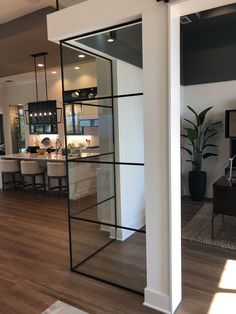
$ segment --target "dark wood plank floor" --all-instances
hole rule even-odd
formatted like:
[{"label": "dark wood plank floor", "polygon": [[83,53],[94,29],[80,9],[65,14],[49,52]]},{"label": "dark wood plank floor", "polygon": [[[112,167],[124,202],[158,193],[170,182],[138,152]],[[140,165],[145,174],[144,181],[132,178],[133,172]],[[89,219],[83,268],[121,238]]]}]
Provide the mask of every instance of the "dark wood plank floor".
[{"label": "dark wood plank floor", "polygon": [[69,270],[68,238],[67,225],[67,202],[56,196],[52,196],[42,193],[31,194],[27,192],[0,192],[0,314],[38,314],[58,299],[75,306],[90,313],[158,313],[142,305],[143,297],[138,295],[71,272]]},{"label": "dark wood plank floor", "polygon": [[[76,271],[81,272],[117,285],[122,286],[142,294],[146,286],[146,258],[145,233],[139,232],[135,232],[124,241],[115,241],[110,236],[110,232],[105,228],[108,231],[101,230],[100,224],[83,221],[72,218],[71,224],[72,234],[73,262],[73,266],[80,264],[78,267],[75,267]],[[97,200],[96,194],[92,194],[87,197],[76,200],[70,201],[71,216],[78,218],[87,219],[94,222],[98,222],[99,216],[101,220],[101,210],[106,209],[106,219],[102,221],[106,223],[115,224],[115,209],[113,200],[96,206]],[[95,254],[94,253],[105,245],[103,249]],[[109,206],[110,215],[107,214],[107,207]],[[82,262],[85,258],[85,263]],[[90,255],[91,257],[87,260]]]},{"label": "dark wood plank floor", "polygon": [[[224,249],[217,247],[195,243],[187,240],[182,240],[182,269],[183,291],[183,301],[177,311],[177,314],[208,314],[206,313],[215,314],[209,311],[211,308],[213,300],[217,293],[234,293],[236,298],[236,290],[228,289],[223,289],[218,286],[225,266],[228,259],[236,261],[236,251]],[[182,200],[182,226],[184,226],[194,215],[201,207],[204,203],[194,203],[187,198]],[[223,312],[225,313],[236,313],[236,308],[230,308]],[[226,299],[222,298],[222,302],[227,302]],[[225,304],[225,309],[227,308],[227,304]],[[233,273],[232,276],[236,276]]]},{"label": "dark wood plank floor", "polygon": [[[38,314],[58,299],[91,313],[159,313],[141,305],[144,298],[135,294],[70,272],[69,267],[66,199],[62,200],[56,196],[40,193],[35,194],[16,192],[0,192],[0,314]],[[218,286],[219,281],[227,259],[236,260],[236,252],[215,247],[202,245],[183,240],[182,244],[183,264],[183,301],[178,310],[177,314],[207,314],[215,293],[223,291]],[[196,204],[184,199],[182,221],[184,225],[200,208],[202,204]]]}]

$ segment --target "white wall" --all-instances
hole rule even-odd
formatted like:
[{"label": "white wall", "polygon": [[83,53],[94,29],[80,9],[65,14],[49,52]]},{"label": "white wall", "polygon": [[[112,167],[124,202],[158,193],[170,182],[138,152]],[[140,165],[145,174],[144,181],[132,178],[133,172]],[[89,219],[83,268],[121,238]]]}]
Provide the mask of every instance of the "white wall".
[{"label": "white wall", "polygon": [[[143,109],[144,105],[142,96],[128,97],[118,99],[114,102],[115,110],[115,122],[116,160],[121,162],[144,163],[144,113]],[[144,186],[144,166],[117,166],[116,169],[117,204],[118,224],[122,226],[139,229],[144,226],[145,222]],[[136,92],[138,93],[143,91],[143,70],[137,67],[122,61],[116,60],[114,68],[114,77],[116,77],[116,85],[114,90],[117,95]],[[126,230],[119,230],[118,234],[118,238],[124,240],[133,233]]]},{"label": "white wall", "polygon": [[[173,312],[180,301],[179,294],[173,305],[171,283],[173,274],[170,270],[171,265],[177,265],[178,270],[174,267],[178,274],[180,273],[179,265],[180,255],[170,254],[170,240],[169,235],[172,230],[173,239],[180,236],[175,227],[170,231],[169,218],[169,212],[176,211],[180,214],[179,204],[173,203],[173,208],[169,207],[170,192],[168,163],[169,159],[168,122],[168,41],[168,24],[167,5],[162,2],[157,3],[156,0],[127,0],[123,3],[113,0],[90,0],[52,14],[48,15],[48,34],[50,40],[55,41],[126,22],[142,17],[143,25],[143,53],[144,97],[144,113],[145,181],[145,190],[146,225],[147,231],[146,235],[147,257],[147,286],[145,290],[145,305],[158,309],[167,313]],[[181,290],[179,276],[175,276],[175,288]],[[180,252],[180,243],[174,247]],[[152,38],[155,33],[155,39]]]},{"label": "white wall", "polygon": [[[100,148],[101,152],[114,152],[113,137],[113,132],[112,109],[106,109],[98,106],[98,113],[100,122],[99,125],[99,136]],[[96,58],[97,81],[97,94],[100,96],[109,96],[112,94],[111,85],[111,62],[100,58]],[[112,106],[112,102],[111,99],[104,99],[102,100],[98,100],[96,104],[101,105]]]},{"label": "white wall", "polygon": [[69,90],[81,88],[96,87],[97,85],[97,81],[96,70],[97,72],[96,66],[96,62],[94,59],[94,61],[81,64],[79,64],[80,69],[75,71],[74,67],[69,66],[64,68],[64,86],[65,90]]},{"label": "white wall", "polygon": [[[102,107],[98,107],[99,123],[99,135],[100,153],[107,153],[114,152],[113,133],[113,124],[112,109],[106,109]],[[114,188],[114,170],[113,165],[100,164],[97,170],[97,201],[100,202],[105,200],[115,195]],[[97,87],[98,95],[108,96],[112,96],[111,75],[111,62],[105,59],[97,58]],[[98,217],[97,217],[99,221],[114,224],[115,218],[115,213],[114,200],[104,202],[103,204],[97,206]],[[101,230],[110,232],[110,237],[114,237],[114,228],[103,225],[101,225]],[[112,103],[111,99],[103,100],[98,100],[98,105],[106,105],[111,107]],[[107,156],[108,160],[113,161],[113,155]]]},{"label": "white wall", "polygon": [[[220,176],[224,175],[224,169],[223,164],[229,159],[229,140],[224,137],[224,118],[225,110],[236,109],[236,81],[230,81],[228,82],[223,82],[185,86],[183,88],[183,95],[181,107],[182,107],[182,118],[192,119],[194,117],[186,107],[188,105],[192,106],[197,112],[199,112],[212,105],[213,107],[206,116],[206,121],[222,121],[222,125],[218,128],[219,134],[212,139],[211,143],[218,145],[218,149],[215,151],[218,153],[218,157],[213,157],[206,159],[203,166],[203,170],[207,172],[207,186],[206,197],[213,197],[212,185]],[[191,171],[191,167],[189,163],[185,162],[187,155],[187,153],[182,152],[182,191],[183,195],[189,195],[188,186],[188,171]],[[182,127],[186,125],[183,120]]]}]

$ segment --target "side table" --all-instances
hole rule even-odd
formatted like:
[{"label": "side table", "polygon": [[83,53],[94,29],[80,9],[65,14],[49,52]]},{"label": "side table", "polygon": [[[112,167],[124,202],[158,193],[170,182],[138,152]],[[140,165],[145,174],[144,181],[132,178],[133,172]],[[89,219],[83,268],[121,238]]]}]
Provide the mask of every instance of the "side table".
[{"label": "side table", "polygon": [[227,178],[227,176],[221,176],[213,185],[213,203],[212,224],[212,235],[214,238],[214,225],[216,216],[220,214],[224,216],[224,215],[235,216],[236,216],[236,180],[234,184],[234,182],[230,182]]}]

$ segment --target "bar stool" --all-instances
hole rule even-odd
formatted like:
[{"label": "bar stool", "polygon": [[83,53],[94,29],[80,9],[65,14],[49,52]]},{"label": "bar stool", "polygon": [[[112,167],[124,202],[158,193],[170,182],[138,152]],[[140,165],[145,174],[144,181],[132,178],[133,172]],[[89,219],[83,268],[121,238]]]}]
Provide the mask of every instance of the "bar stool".
[{"label": "bar stool", "polygon": [[[17,160],[6,160],[2,159],[1,162],[2,180],[2,188],[4,191],[6,187],[9,186],[10,186],[13,191],[14,191],[17,186],[21,185],[21,181],[17,181],[16,179],[16,175],[20,173],[20,169],[19,164]],[[11,180],[9,181],[5,181],[5,177],[7,176],[11,176]]]},{"label": "bar stool", "polygon": [[[66,167],[65,163],[55,162],[56,163],[50,162],[48,162],[47,165],[48,186],[48,188],[49,192],[50,190],[59,189],[60,194],[62,197],[63,193],[63,189],[67,191],[67,184],[66,186],[64,185],[63,187],[63,179],[66,179],[67,176]],[[51,187],[51,179],[57,179],[58,181],[58,185],[56,186]]]},{"label": "bar stool", "polygon": [[[22,182],[23,189],[24,189],[29,186],[32,186],[32,191],[34,192],[38,189],[43,188],[45,191],[45,170],[38,165],[40,164],[36,161],[26,161],[22,160],[21,163],[21,173],[23,177],[23,184]],[[36,183],[36,177],[42,177],[43,183]],[[31,179],[31,183],[26,183],[25,181],[25,177],[30,177]]]}]

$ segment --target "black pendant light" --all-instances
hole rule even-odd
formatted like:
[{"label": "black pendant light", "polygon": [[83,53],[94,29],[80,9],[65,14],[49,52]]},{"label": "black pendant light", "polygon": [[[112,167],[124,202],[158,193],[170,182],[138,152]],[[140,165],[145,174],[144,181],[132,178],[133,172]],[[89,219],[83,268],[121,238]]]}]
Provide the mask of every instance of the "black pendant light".
[{"label": "black pendant light", "polygon": [[[33,57],[34,61],[35,86],[36,96],[36,101],[30,102],[27,104],[29,109],[24,110],[25,114],[25,120],[27,124],[49,124],[56,125],[57,123],[61,123],[62,119],[62,108],[57,108],[57,100],[49,100],[48,97],[47,74],[47,69],[46,56],[49,54],[46,52],[36,53],[30,56]],[[38,77],[38,70],[43,68],[44,70],[45,96],[45,100],[39,100]]]}]

